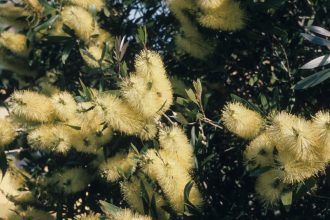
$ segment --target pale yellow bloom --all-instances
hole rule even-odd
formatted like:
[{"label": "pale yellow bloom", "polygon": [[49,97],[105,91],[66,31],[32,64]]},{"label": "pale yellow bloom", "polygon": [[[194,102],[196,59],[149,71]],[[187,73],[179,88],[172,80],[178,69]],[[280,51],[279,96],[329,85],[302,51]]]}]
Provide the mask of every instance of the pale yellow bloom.
[{"label": "pale yellow bloom", "polygon": [[312,128],[316,137],[319,139],[319,144],[322,145],[320,156],[326,161],[330,161],[330,116],[329,112],[320,111],[316,113],[316,114],[313,118],[313,128]]},{"label": "pale yellow bloom", "polygon": [[108,158],[101,164],[100,165],[99,169],[101,173],[109,182],[113,182],[117,181],[121,177],[121,173],[125,174],[129,174],[131,173],[135,170],[137,163],[136,159],[134,159],[134,154],[131,150],[128,154],[126,153],[118,153],[112,157]]},{"label": "pale yellow bloom", "polygon": [[25,35],[18,33],[17,33],[10,31],[5,31],[1,33],[0,34],[0,48],[1,46],[6,48],[15,54],[19,55],[20,56],[27,56],[28,52],[27,42],[27,38]]},{"label": "pale yellow bloom", "polygon": [[182,129],[176,126],[175,126],[168,129],[161,130],[159,136],[159,140],[160,146],[167,154],[171,159],[175,160],[184,168],[189,171],[194,167],[194,163],[193,148],[189,142],[188,138],[187,137]]},{"label": "pale yellow bloom", "polygon": [[111,213],[112,214],[108,217],[112,220],[152,220],[152,218],[148,216],[141,215],[136,213],[134,213],[130,210],[128,209],[124,209],[124,210]]},{"label": "pale yellow bloom", "polygon": [[101,215],[97,213],[95,214],[96,213],[93,213],[89,214],[84,214],[77,216],[76,215],[74,219],[77,220],[99,220],[101,217]]},{"label": "pale yellow bloom", "polygon": [[96,10],[99,11],[103,8],[105,4],[104,0],[66,0],[62,1],[66,4],[70,5],[76,5],[84,8],[87,9],[87,10],[93,8],[94,6]]},{"label": "pale yellow bloom", "polygon": [[86,51],[82,51],[81,49],[80,53],[82,57],[85,62],[89,67],[94,68],[100,67],[100,64],[105,64],[107,63],[103,60],[101,63],[100,60],[102,57],[102,55],[103,47],[94,46],[90,46]]},{"label": "pale yellow bloom", "polygon": [[15,91],[11,97],[10,110],[12,114],[23,120],[34,122],[49,122],[55,119],[55,110],[50,98],[44,95],[40,94],[36,92],[25,90]]},{"label": "pale yellow bloom", "polygon": [[197,3],[200,8],[201,6],[201,8],[206,10],[207,9],[214,9],[219,7],[224,1],[225,0],[198,0]]},{"label": "pale yellow bloom", "polygon": [[285,186],[281,181],[276,170],[270,170],[260,175],[257,179],[255,187],[256,192],[260,200],[266,205],[273,205],[280,201],[283,190]]},{"label": "pale yellow bloom", "polygon": [[274,146],[272,141],[271,140],[272,137],[266,131],[258,136],[253,140],[251,142],[247,147],[244,152],[244,157],[248,170],[257,168],[258,167],[273,166],[274,164]]},{"label": "pale yellow bloom", "polygon": [[291,115],[285,112],[281,112],[274,117],[272,125],[270,129],[271,134],[274,142],[277,148],[277,150],[285,152],[292,152],[293,159],[306,161],[319,160],[320,158],[320,153],[319,149],[323,147],[318,144],[318,140],[313,131],[311,122],[299,117]]},{"label": "pale yellow bloom", "polygon": [[66,153],[70,150],[71,146],[70,128],[64,125],[45,124],[40,126],[34,130],[29,133],[27,138],[30,146],[35,149],[39,149],[45,151],[53,151],[61,153]]},{"label": "pale yellow bloom", "polygon": [[9,119],[5,118],[6,119],[0,119],[0,149],[14,141],[15,138],[17,134],[16,133],[16,129],[14,125]]},{"label": "pale yellow bloom", "polygon": [[51,96],[51,100],[54,107],[56,116],[63,121],[68,121],[74,117],[75,117],[77,110],[77,104],[73,96],[68,92],[63,91],[54,94]]},{"label": "pale yellow bloom", "polygon": [[222,0],[220,5],[218,7],[210,9],[206,9],[202,13],[202,14],[198,19],[199,23],[203,26],[214,29],[219,30],[233,31],[241,29],[244,27],[244,19],[245,15],[243,10],[240,8],[239,3],[232,0]]},{"label": "pale yellow bloom", "polygon": [[22,0],[25,4],[29,6],[30,9],[34,12],[38,13],[42,13],[43,9],[44,11],[44,6],[43,8],[42,4],[40,4],[39,0]]},{"label": "pale yellow bloom", "polygon": [[242,138],[247,139],[252,139],[258,135],[261,130],[264,126],[264,120],[260,114],[247,108],[240,103],[236,102],[232,102],[227,104],[224,108],[222,112],[222,120],[226,128],[230,131]]},{"label": "pale yellow bloom", "polygon": [[97,28],[97,25],[94,19],[90,13],[83,8],[82,8],[78,6],[65,6],[62,11],[61,13],[61,17],[63,21],[64,25],[65,24],[72,29],[73,29],[78,38],[82,40],[83,41],[88,42],[93,33]]}]

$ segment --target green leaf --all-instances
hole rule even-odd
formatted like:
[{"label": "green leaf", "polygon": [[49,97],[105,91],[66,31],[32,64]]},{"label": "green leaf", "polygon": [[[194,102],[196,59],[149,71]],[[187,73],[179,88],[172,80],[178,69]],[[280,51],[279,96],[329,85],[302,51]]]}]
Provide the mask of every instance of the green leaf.
[{"label": "green leaf", "polygon": [[153,219],[158,219],[157,208],[155,195],[154,193],[151,200],[150,213]]},{"label": "green leaf", "polygon": [[63,64],[65,64],[71,52],[74,47],[74,41],[70,41],[66,43],[63,50],[61,58]]},{"label": "green leaf", "polygon": [[321,27],[317,26],[311,26],[309,29],[310,31],[324,36],[329,37],[330,37],[330,31],[327,30]]},{"label": "green leaf", "polygon": [[321,83],[326,80],[330,77],[330,69],[326,69],[321,71],[320,71],[310,76],[309,76],[302,80],[297,83],[294,87],[295,90],[298,90],[310,88],[315,86]]},{"label": "green leaf", "polygon": [[314,69],[314,68],[326,65],[330,63],[330,55],[325,55],[321,56],[312,60],[305,64],[301,67],[299,68],[302,69]]},{"label": "green leaf", "polygon": [[313,177],[312,177],[301,183],[299,183],[295,191],[294,190],[294,195],[293,197],[295,201],[299,200],[302,197],[309,191],[317,184],[317,179]]},{"label": "green leaf", "polygon": [[34,32],[37,32],[41,30],[46,29],[52,26],[57,19],[59,18],[59,15],[55,15],[53,16],[45,22],[38,26],[33,29]]},{"label": "green leaf", "polygon": [[144,211],[145,214],[149,214],[149,207],[150,201],[148,193],[146,190],[145,186],[142,180],[140,180],[140,191],[143,205]]},{"label": "green leaf", "polygon": [[198,100],[196,98],[195,94],[192,89],[187,89],[185,90],[188,97],[191,101],[198,105]]},{"label": "green leaf", "polygon": [[175,119],[175,120],[184,125],[187,125],[189,123],[187,119],[183,116],[184,115],[178,112],[176,112]]},{"label": "green leaf", "polygon": [[320,37],[305,33],[301,33],[302,38],[303,37],[312,43],[319,45],[324,46],[330,47],[330,41]]},{"label": "green leaf", "polygon": [[0,167],[2,174],[2,179],[3,179],[7,171],[8,167],[8,163],[6,155],[4,151],[3,150],[0,154]]}]

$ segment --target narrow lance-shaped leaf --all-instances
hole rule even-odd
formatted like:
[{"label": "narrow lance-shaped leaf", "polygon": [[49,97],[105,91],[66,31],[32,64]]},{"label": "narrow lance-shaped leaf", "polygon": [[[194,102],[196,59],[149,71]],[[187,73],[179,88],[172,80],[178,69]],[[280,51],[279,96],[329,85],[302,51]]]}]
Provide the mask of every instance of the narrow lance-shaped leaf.
[{"label": "narrow lance-shaped leaf", "polygon": [[329,37],[330,37],[330,31],[327,30],[321,27],[317,26],[311,26],[309,29],[310,31],[324,36]]},{"label": "narrow lance-shaped leaf", "polygon": [[303,37],[312,43],[319,45],[324,46],[330,47],[330,41],[320,37],[305,33],[301,33],[302,38]]},{"label": "narrow lance-shaped leaf", "polygon": [[305,64],[301,67],[299,68],[302,69],[311,69],[322,66],[326,65],[330,63],[330,55],[325,55],[321,56],[312,60]]},{"label": "narrow lance-shaped leaf", "polygon": [[297,83],[294,87],[295,90],[305,89],[313,87],[321,83],[329,78],[330,78],[330,69],[327,69],[320,71],[310,76],[309,76],[302,80]]}]

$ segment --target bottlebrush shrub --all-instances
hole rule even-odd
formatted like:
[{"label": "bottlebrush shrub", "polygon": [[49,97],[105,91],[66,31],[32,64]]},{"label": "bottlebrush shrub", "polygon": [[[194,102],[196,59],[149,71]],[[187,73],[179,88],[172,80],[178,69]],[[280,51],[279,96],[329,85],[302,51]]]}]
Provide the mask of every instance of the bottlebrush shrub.
[{"label": "bottlebrush shrub", "polygon": [[[9,108],[9,117],[0,121],[1,125],[0,134],[1,146],[4,150],[17,137],[25,136],[28,147],[22,150],[33,150],[36,154],[53,155],[60,157],[65,161],[74,155],[88,155],[91,159],[85,164],[63,162],[67,165],[53,167],[50,165],[39,171],[25,169],[27,161],[13,157],[1,188],[3,194],[2,203],[10,204],[2,218],[9,219],[24,219],[28,217],[35,219],[53,218],[49,213],[67,210],[61,206],[65,205],[66,199],[87,190],[90,185],[98,179],[104,180],[110,184],[119,183],[123,197],[132,209],[136,212],[148,216],[142,217],[128,210],[112,214],[114,219],[147,219],[151,217],[159,219],[168,219],[172,213],[182,214],[188,210],[186,204],[192,209],[201,210],[203,205],[203,198],[191,175],[194,168],[194,155],[193,150],[182,128],[177,125],[168,126],[161,121],[161,116],[172,104],[173,97],[171,84],[167,76],[161,57],[156,52],[145,49],[135,58],[135,72],[121,81],[119,95],[115,95],[108,91],[101,92],[85,87],[84,95],[85,99],[79,100],[69,92],[56,89],[49,93],[38,92],[30,90],[19,90],[14,92],[7,103]],[[147,149],[138,150],[135,146],[127,148],[120,146],[113,148],[109,143],[120,135],[132,136],[136,139],[144,142],[153,141],[154,145]],[[98,214],[93,214],[89,217],[77,213],[78,219],[97,219]],[[7,189],[9,182],[11,188]]]},{"label": "bottlebrush shrub", "polygon": [[222,120],[226,128],[238,136],[250,141],[243,154],[246,169],[254,175],[258,176],[256,181],[255,188],[257,194],[261,201],[267,206],[277,205],[280,201],[285,205],[290,205],[292,201],[292,194],[297,195],[302,183],[306,184],[311,181],[317,176],[324,173],[326,167],[330,161],[329,143],[330,132],[329,128],[330,118],[329,112],[325,111],[321,111],[317,113],[309,120],[283,111],[264,117],[256,111],[249,109],[240,103],[233,102],[227,104],[222,111]]}]

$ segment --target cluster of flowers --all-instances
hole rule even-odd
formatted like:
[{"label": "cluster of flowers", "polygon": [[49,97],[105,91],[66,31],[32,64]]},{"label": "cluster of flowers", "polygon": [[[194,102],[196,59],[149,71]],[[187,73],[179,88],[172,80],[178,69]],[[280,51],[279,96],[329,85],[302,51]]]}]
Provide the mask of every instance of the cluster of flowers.
[{"label": "cluster of flowers", "polygon": [[264,171],[258,177],[256,181],[255,190],[262,202],[266,205],[274,205],[278,203],[284,195],[292,190],[296,185],[305,181],[309,178],[316,176],[324,171],[330,160],[330,148],[329,144],[330,132],[330,113],[322,111],[315,114],[311,120],[285,112],[270,115],[267,119],[263,118],[260,114],[247,108],[242,104],[234,102],[227,104],[222,112],[222,119],[224,124],[228,130],[240,137],[251,141],[244,151],[244,159],[248,170],[260,169]]},{"label": "cluster of flowers", "polygon": [[[175,38],[176,43],[179,48],[192,56],[199,59],[204,59],[212,53],[213,44],[204,40],[205,38],[198,28],[197,23],[204,27],[216,30],[234,31],[241,29],[244,25],[244,12],[240,7],[238,3],[233,0],[199,0],[195,1],[191,0],[169,0],[168,2],[170,10],[179,21],[181,26],[181,32]],[[196,18],[196,21],[192,21],[191,17]]]},{"label": "cluster of flowers", "polygon": [[[2,149],[15,139],[17,129],[26,132],[28,145],[34,150],[42,152],[50,152],[65,156],[72,151],[88,154],[93,154],[97,157],[88,166],[64,168],[57,171],[48,176],[37,177],[39,183],[46,189],[55,189],[63,195],[71,195],[85,190],[94,178],[102,177],[109,182],[120,182],[121,189],[124,198],[131,207],[139,213],[144,213],[144,207],[140,188],[142,183],[151,201],[155,197],[158,219],[168,219],[169,215],[162,207],[168,206],[178,213],[183,213],[185,209],[184,191],[186,184],[193,181],[190,173],[194,167],[193,150],[183,130],[177,126],[167,127],[160,122],[161,116],[172,105],[173,97],[171,85],[166,73],[164,65],[159,54],[149,50],[143,50],[135,59],[135,72],[121,82],[120,96],[116,96],[108,92],[100,92],[90,89],[90,100],[77,102],[72,94],[58,89],[54,87],[46,93],[25,90],[14,92],[8,102],[10,117],[0,121],[0,142]],[[36,202],[32,191],[18,191],[27,187],[24,182],[24,176],[31,181],[29,174],[21,175],[21,171],[12,162],[10,171],[5,177],[6,181],[0,187],[4,195],[2,203],[9,204],[8,215],[2,218],[9,219],[13,216],[25,217],[33,214],[39,216],[49,214],[32,208],[24,211],[17,204],[26,202],[30,204]],[[158,138],[160,147],[139,153],[128,149],[121,149],[109,158],[104,158],[102,146],[106,145],[112,139],[114,132],[137,137],[144,141]],[[199,209],[203,205],[202,196],[194,183],[188,200]],[[122,214],[126,218],[118,217],[113,219],[133,219],[134,214],[128,210],[124,210]],[[87,170],[92,167],[99,171],[95,176]],[[9,181],[13,189],[7,190],[6,186]],[[134,219],[149,219],[149,217],[137,217]],[[44,217],[36,217],[32,219],[47,219]]]},{"label": "cluster of flowers", "polygon": [[[82,1],[76,0],[71,0],[55,1],[54,10],[46,10],[43,4],[36,0],[22,0],[20,4],[14,4],[10,2],[0,4],[0,21],[2,26],[6,27],[7,30],[0,33],[0,63],[3,68],[14,72],[19,76],[36,76],[36,71],[31,68],[28,63],[28,55],[35,41],[46,40],[48,36],[57,37],[70,37],[70,35],[64,31],[64,25],[73,31],[76,38],[83,44],[85,49],[80,50],[81,55],[87,65],[93,68],[101,66],[99,60],[101,60],[103,48],[106,42],[110,50],[114,41],[110,33],[104,29],[100,27],[94,14],[105,7],[105,0],[86,0]],[[40,21],[47,21],[48,27],[37,26]]]}]

